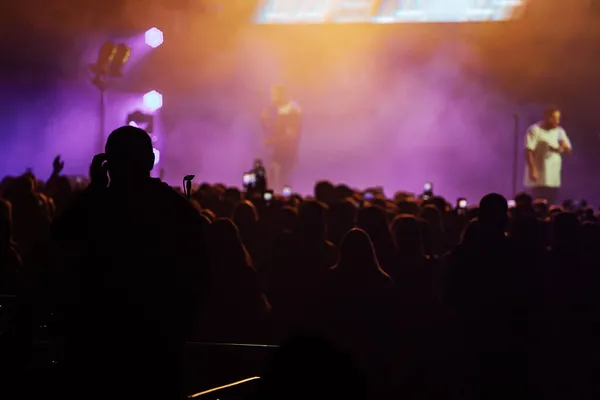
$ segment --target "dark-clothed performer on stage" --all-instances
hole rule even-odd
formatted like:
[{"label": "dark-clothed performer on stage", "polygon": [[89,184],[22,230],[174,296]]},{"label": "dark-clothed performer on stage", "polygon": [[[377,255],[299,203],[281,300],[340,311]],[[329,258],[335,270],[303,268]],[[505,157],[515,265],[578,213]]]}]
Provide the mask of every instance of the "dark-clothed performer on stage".
[{"label": "dark-clothed performer on stage", "polygon": [[276,86],[272,88],[271,99],[271,104],[263,113],[262,119],[265,137],[265,143],[271,151],[271,157],[267,166],[269,181],[273,189],[280,191],[286,185],[290,183],[291,176],[297,162],[298,156],[300,139],[302,118],[301,110],[297,103],[291,100],[285,88],[281,86]]}]

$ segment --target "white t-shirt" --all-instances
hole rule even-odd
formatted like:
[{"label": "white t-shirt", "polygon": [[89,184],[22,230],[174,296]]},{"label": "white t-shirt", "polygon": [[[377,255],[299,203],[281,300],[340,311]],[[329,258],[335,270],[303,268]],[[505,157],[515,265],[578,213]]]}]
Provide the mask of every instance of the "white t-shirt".
[{"label": "white t-shirt", "polygon": [[301,112],[300,106],[295,102],[294,101],[290,101],[290,102],[282,106],[278,107],[278,114],[281,115],[287,115],[293,112],[296,112],[300,114]]},{"label": "white t-shirt", "polygon": [[564,129],[560,127],[548,130],[542,128],[542,123],[536,123],[529,128],[526,134],[525,143],[526,150],[532,151],[534,155],[534,163],[538,172],[538,178],[537,182],[531,182],[529,175],[529,169],[526,163],[524,183],[526,187],[550,187],[557,188],[561,186],[562,155],[557,151],[560,147],[560,143],[564,140],[569,147],[571,147],[571,143]]}]

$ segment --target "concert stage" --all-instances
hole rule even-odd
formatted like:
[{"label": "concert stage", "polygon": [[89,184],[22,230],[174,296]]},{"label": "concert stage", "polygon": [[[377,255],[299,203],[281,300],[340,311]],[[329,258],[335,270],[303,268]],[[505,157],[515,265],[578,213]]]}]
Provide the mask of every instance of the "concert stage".
[{"label": "concert stage", "polygon": [[514,114],[519,114],[521,132],[540,118],[540,113],[549,102],[561,104],[565,124],[578,155],[565,163],[565,188],[578,196],[588,196],[589,180],[585,177],[595,159],[584,135],[594,117],[584,93],[597,93],[590,80],[598,63],[579,63],[575,68],[568,60],[591,57],[594,40],[582,38],[579,46],[562,47],[560,58],[553,43],[567,35],[585,35],[576,28],[587,24],[567,19],[560,34],[540,24],[534,33],[524,21],[467,23],[375,23],[383,20],[358,23],[307,24],[254,24],[182,14],[176,18],[147,23],[147,27],[158,26],[164,33],[164,44],[153,49],[144,44],[143,29],[138,38],[107,34],[91,36],[88,43],[63,55],[76,67],[37,77],[37,86],[18,81],[5,82],[2,121],[4,129],[0,174],[16,174],[31,166],[42,178],[49,174],[55,154],[62,154],[68,175],[84,175],[98,147],[98,92],[90,83],[86,64],[94,62],[101,42],[110,39],[131,43],[132,55],[121,77],[106,94],[106,132],[127,122],[127,116],[136,110],[147,111],[142,94],[155,90],[162,94],[162,108],[153,111],[155,143],[161,158],[156,170],[163,170],[166,180],[179,185],[184,175],[195,174],[196,180],[238,185],[255,157],[267,158],[260,133],[260,114],[268,102],[271,85],[284,84],[302,108],[303,125],[298,166],[290,183],[299,192],[310,193],[315,180],[326,179],[359,187],[382,185],[389,195],[397,190],[420,191],[425,181],[433,181],[438,192],[450,197],[475,199],[492,190],[511,196],[514,143]]}]

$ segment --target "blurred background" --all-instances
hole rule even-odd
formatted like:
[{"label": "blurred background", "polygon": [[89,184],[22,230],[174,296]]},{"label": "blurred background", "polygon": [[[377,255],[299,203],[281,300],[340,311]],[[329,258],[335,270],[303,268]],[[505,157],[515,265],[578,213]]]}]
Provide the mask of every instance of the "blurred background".
[{"label": "blurred background", "polygon": [[[600,189],[592,182],[600,164],[597,155],[600,145],[597,105],[599,89],[600,0],[476,1],[373,1],[131,0],[57,1],[24,0],[0,5],[3,57],[0,66],[0,175],[23,173],[29,167],[43,179],[50,174],[54,157],[60,153],[66,162],[65,174],[85,175],[92,157],[111,130],[130,121],[135,110],[152,116],[154,145],[161,156],[154,173],[177,185],[185,174],[196,174],[196,180],[238,185],[255,158],[264,156],[260,135],[260,112],[268,104],[271,85],[284,84],[301,107],[305,118],[299,165],[291,183],[297,192],[309,193],[315,180],[326,179],[359,187],[382,185],[388,194],[398,190],[421,191],[425,181],[433,181],[437,192],[449,197],[477,198],[492,190],[512,197],[515,119],[518,123],[518,185],[523,177],[522,142],[527,127],[540,119],[542,110],[552,104],[563,110],[563,123],[573,142],[575,154],[564,163],[564,197],[585,198],[600,205]],[[89,65],[97,62],[100,48],[107,41],[130,45],[132,54],[105,93],[104,130],[100,118],[100,91],[93,85]]]}]

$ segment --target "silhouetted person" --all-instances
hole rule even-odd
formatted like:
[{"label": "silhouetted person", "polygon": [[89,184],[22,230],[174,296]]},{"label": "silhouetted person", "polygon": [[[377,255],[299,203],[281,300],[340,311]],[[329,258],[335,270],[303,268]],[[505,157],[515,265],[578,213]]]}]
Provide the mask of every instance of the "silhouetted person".
[{"label": "silhouetted person", "polygon": [[22,274],[22,263],[21,258],[12,240],[12,231],[11,204],[0,199],[0,295],[5,294],[10,294],[14,295],[18,293],[19,289],[19,279]]},{"label": "silhouetted person", "polygon": [[357,290],[364,290],[373,291],[378,289],[391,287],[392,283],[390,277],[380,266],[375,251],[374,247],[367,233],[363,230],[355,228],[348,232],[344,238],[340,247],[338,262],[335,266],[330,269],[333,279],[338,282],[337,286],[338,290],[348,290],[347,294],[353,293]]},{"label": "silhouetted person", "polygon": [[53,235],[61,254],[62,266],[56,279],[57,306],[64,324],[61,337],[64,342],[65,387],[72,398],[104,399],[109,398],[182,398],[180,382],[182,357],[195,310],[207,286],[207,264],[204,258],[203,222],[199,214],[187,200],[161,181],[150,177],[154,162],[151,139],[144,130],[127,126],[111,132],[106,144],[106,153],[95,156],[90,169],[92,182],[76,203],[71,206],[53,226]]},{"label": "silhouetted person", "polygon": [[65,176],[61,176],[61,173],[64,168],[65,163],[61,159],[59,155],[53,160],[52,173],[45,186],[44,193],[52,199],[54,200],[56,208],[56,215],[60,215],[72,200],[73,196],[73,188],[69,179]]},{"label": "silhouetted person", "polygon": [[530,194],[524,192],[516,195],[515,198],[515,206],[512,211],[512,215],[516,217],[527,215],[534,215],[534,208],[533,204],[534,200]]},{"label": "silhouetted person", "polygon": [[274,216],[274,228],[278,233],[285,232],[292,232],[296,229],[297,219],[297,210],[289,206],[285,206],[277,210]]},{"label": "silhouetted person", "polygon": [[241,241],[238,229],[232,221],[227,219],[220,219],[211,224],[209,240],[211,273],[211,283],[205,303],[201,310],[201,317],[195,338],[201,341],[208,342],[247,343],[262,343],[265,339],[265,324],[270,307],[260,288],[258,278],[252,263],[252,259]]},{"label": "silhouetted person", "polygon": [[424,243],[425,251],[426,254],[432,256],[438,256],[444,254],[446,250],[446,244],[444,239],[445,235],[444,228],[444,222],[442,216],[442,212],[436,207],[432,205],[426,205],[421,213],[421,218],[429,223],[427,225],[427,233],[426,238],[429,239],[430,243]]},{"label": "silhouetted person", "polygon": [[314,191],[314,198],[318,201],[328,204],[335,202],[335,186],[331,182],[327,181],[320,181],[315,184]]},{"label": "silhouetted person", "polygon": [[355,226],[358,213],[357,207],[351,200],[345,199],[344,200],[331,204],[328,215],[328,231],[330,240],[332,241],[334,245],[339,246],[346,233]]},{"label": "silhouetted person", "polygon": [[395,339],[395,325],[392,321],[397,311],[389,306],[394,303],[394,293],[392,281],[379,265],[372,242],[366,232],[360,229],[352,229],[344,238],[340,247],[338,262],[330,271],[327,282],[321,293],[320,311],[321,331],[324,332],[343,348],[350,349],[359,362],[368,370],[372,384],[381,388],[391,376],[390,361],[393,357],[391,344]]},{"label": "silhouetted person", "polygon": [[316,201],[306,201],[300,207],[295,232],[281,234],[274,243],[272,256],[268,268],[269,286],[267,295],[272,304],[278,319],[293,329],[305,319],[309,304],[316,300],[308,294],[320,288],[323,279],[327,271],[335,262],[335,249],[332,243],[327,240],[327,228],[326,221],[327,205]]},{"label": "silhouetted person", "polygon": [[465,231],[462,243],[454,250],[449,258],[447,300],[454,308],[462,330],[462,338],[465,349],[464,357],[460,360],[465,368],[463,379],[467,380],[464,384],[472,389],[476,397],[495,398],[504,398],[523,394],[527,370],[525,354],[527,312],[523,292],[524,273],[515,264],[515,256],[509,240],[505,235],[508,209],[506,199],[497,194],[487,194],[480,202],[479,213],[480,219],[471,221]]},{"label": "silhouetted person", "polygon": [[25,174],[10,181],[3,193],[4,198],[12,204],[13,240],[17,245],[25,263],[32,259],[39,246],[46,240],[50,224],[50,216],[45,202],[35,190],[35,177],[30,174]]},{"label": "silhouetted person", "polygon": [[[434,293],[434,279],[432,265],[428,257],[424,254],[420,223],[416,218],[410,215],[399,215],[392,221],[391,228],[396,247],[396,253],[394,269],[390,269],[390,273],[403,298],[407,302],[415,305],[418,304],[430,303]],[[419,312],[415,308],[414,312]]]},{"label": "silhouetted person", "polygon": [[394,264],[394,243],[390,231],[386,213],[384,209],[377,206],[371,206],[362,209],[358,212],[358,216],[356,226],[366,232],[369,236],[372,242],[379,262],[382,268],[388,273]]},{"label": "silhouetted person", "polygon": [[261,256],[264,251],[264,235],[260,234],[258,222],[259,218],[256,208],[250,201],[244,200],[237,205],[233,214],[233,220],[239,231],[242,242],[255,262],[262,262]]}]

